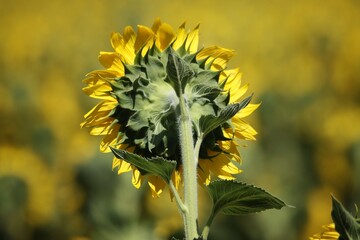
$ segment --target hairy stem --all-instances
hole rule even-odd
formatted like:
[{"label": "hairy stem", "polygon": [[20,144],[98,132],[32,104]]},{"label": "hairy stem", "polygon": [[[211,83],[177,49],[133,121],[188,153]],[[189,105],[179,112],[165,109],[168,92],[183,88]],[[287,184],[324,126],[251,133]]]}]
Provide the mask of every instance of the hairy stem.
[{"label": "hairy stem", "polygon": [[180,139],[181,155],[183,167],[184,193],[184,204],[188,210],[182,215],[184,216],[185,234],[187,240],[193,240],[194,238],[198,238],[197,224],[198,212],[197,179],[197,161],[198,157],[195,153],[193,136],[192,123],[190,116],[189,110],[184,98],[183,94],[180,94],[180,105],[179,128],[179,135]]},{"label": "hairy stem", "polygon": [[183,215],[188,211],[186,206],[183,203],[173,183],[171,179],[169,183],[170,189],[171,191],[174,196],[177,206]]}]

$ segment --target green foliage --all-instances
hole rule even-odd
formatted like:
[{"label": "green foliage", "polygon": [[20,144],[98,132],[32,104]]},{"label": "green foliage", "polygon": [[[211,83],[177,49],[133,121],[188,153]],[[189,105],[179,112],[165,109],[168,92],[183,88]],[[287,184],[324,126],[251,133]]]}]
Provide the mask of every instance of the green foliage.
[{"label": "green foliage", "polygon": [[339,240],[359,240],[360,238],[360,225],[359,220],[356,220],[343,206],[336,198],[332,196],[332,201],[333,209],[331,214],[334,222],[336,231],[340,234]]},{"label": "green foliage", "polygon": [[226,180],[212,182],[208,187],[210,195],[213,201],[213,207],[212,211],[214,216],[218,213],[221,212],[226,215],[239,215],[251,213],[255,213],[270,209],[280,209],[286,205],[284,202],[268,193],[262,189],[258,188],[254,186],[239,182]]},{"label": "green foliage", "polygon": [[144,175],[147,174],[158,176],[168,183],[170,181],[172,174],[175,169],[176,165],[176,161],[170,161],[165,159],[161,157],[156,157],[149,159],[147,159],[143,157],[133,153],[123,150],[111,148],[112,151],[117,158],[123,159],[127,162],[137,167]]},{"label": "green foliage", "polygon": [[169,80],[175,85],[175,89],[178,90],[180,86],[183,93],[184,90],[186,85],[190,79],[194,76],[194,72],[191,68],[189,63],[188,63],[176,54],[172,49],[173,48],[169,48],[168,59],[166,70]]},{"label": "green foliage", "polygon": [[241,101],[243,102],[228,105],[219,112],[218,116],[209,115],[205,116],[202,116],[199,121],[199,125],[201,133],[205,136],[206,135],[230,119],[237,113],[242,109],[246,107],[250,102],[252,98],[252,95]]}]

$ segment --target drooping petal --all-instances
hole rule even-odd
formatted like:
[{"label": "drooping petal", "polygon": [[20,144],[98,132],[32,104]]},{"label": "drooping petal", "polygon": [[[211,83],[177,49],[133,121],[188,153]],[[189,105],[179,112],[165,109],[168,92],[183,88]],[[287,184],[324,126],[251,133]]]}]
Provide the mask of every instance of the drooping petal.
[{"label": "drooping petal", "polygon": [[233,179],[234,177],[232,176],[241,173],[241,170],[233,163],[232,162],[227,155],[228,154],[221,154],[217,156],[213,161],[214,168],[211,170],[214,172],[218,175],[219,178],[229,179]]},{"label": "drooping petal", "polygon": [[199,161],[198,174],[198,178],[200,183],[203,184],[207,185],[210,183],[211,179],[210,171],[211,163],[208,159],[200,159]]},{"label": "drooping petal", "polygon": [[119,175],[123,173],[128,172],[132,170],[131,165],[131,164],[122,159],[121,159],[114,157],[113,160],[112,166],[112,170],[115,170],[113,169],[118,168],[117,172]]},{"label": "drooping petal", "polygon": [[183,170],[181,166],[177,169],[177,170],[173,172],[172,177],[172,181],[176,189],[179,189],[182,184],[182,178]]},{"label": "drooping petal", "polygon": [[137,187],[135,188],[140,188],[142,184],[143,180],[143,177],[140,172],[136,167],[131,166],[133,170],[132,178],[132,182],[133,186]]},{"label": "drooping petal", "polygon": [[87,118],[88,116],[88,115],[92,114],[96,112],[96,113],[100,113],[104,112],[107,113],[113,109],[115,108],[118,103],[117,102],[113,97],[111,100],[105,100],[96,105],[96,106],[87,113],[84,117]]},{"label": "drooping petal", "polygon": [[235,126],[235,137],[240,139],[251,140],[256,140],[255,135],[257,135],[257,133],[255,129],[249,124],[239,118],[235,115],[232,119],[232,121]]},{"label": "drooping petal", "polygon": [[317,234],[312,237],[309,238],[309,240],[334,240],[339,238],[340,236],[340,234],[336,231],[334,222],[330,224],[323,226],[324,231],[321,233]]},{"label": "drooping petal", "polygon": [[108,83],[104,81],[101,81],[104,83],[102,84],[91,85],[83,88],[84,93],[85,93],[91,97],[100,99],[109,100],[113,98],[110,94],[110,93],[112,90],[112,89]]},{"label": "drooping petal", "polygon": [[229,155],[228,157],[232,160],[236,162],[241,163],[241,159],[240,154],[237,148],[238,148],[238,144],[236,143],[236,139],[232,139],[234,140],[228,141],[230,140],[222,141],[219,143],[221,148],[225,150]]},{"label": "drooping petal", "polygon": [[119,124],[114,124],[108,131],[107,135],[103,138],[100,144],[100,151],[103,152],[109,152],[111,151],[110,146],[114,146],[119,140],[118,138],[119,134],[119,130],[120,126]]},{"label": "drooping petal", "polygon": [[166,185],[166,184],[160,177],[156,176],[154,176],[150,175],[149,177],[148,175],[148,184],[151,190],[152,196],[155,197],[159,197]]},{"label": "drooping petal", "polygon": [[114,80],[114,78],[118,77],[119,72],[111,70],[95,70],[97,71],[93,71],[87,74],[85,79],[83,79],[83,82],[89,85],[103,84],[104,82]]}]

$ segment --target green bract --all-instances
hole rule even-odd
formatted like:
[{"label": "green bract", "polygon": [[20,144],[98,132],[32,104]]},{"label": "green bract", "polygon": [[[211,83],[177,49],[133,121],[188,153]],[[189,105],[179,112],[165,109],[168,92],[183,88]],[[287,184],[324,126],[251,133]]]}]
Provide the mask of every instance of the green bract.
[{"label": "green bract", "polygon": [[[220,72],[210,70],[211,64],[205,64],[207,59],[197,60],[196,54],[187,54],[183,46],[176,51],[170,47],[162,52],[154,45],[143,57],[140,50],[137,54],[133,65],[125,65],[125,76],[115,78],[111,85],[113,90],[111,94],[117,99],[118,104],[111,116],[119,122],[122,142],[135,147],[134,153],[147,157],[160,156],[170,159],[180,160],[177,128],[179,105],[179,95],[184,94],[186,102],[189,108],[195,134],[202,130],[199,124],[200,118],[206,116],[215,116],[229,104],[229,93],[223,90],[224,83],[220,84],[219,79]],[[212,130],[212,136],[206,139],[205,145],[215,150],[216,141],[225,139],[219,126]],[[231,122],[223,123],[229,126]]]}]

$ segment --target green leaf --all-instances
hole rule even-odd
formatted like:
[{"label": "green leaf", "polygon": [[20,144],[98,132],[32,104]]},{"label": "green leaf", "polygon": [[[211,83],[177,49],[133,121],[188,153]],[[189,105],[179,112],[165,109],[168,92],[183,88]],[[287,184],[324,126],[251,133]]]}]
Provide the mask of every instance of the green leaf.
[{"label": "green leaf", "polygon": [[149,159],[143,157],[133,153],[124,150],[111,148],[112,151],[117,158],[123,159],[127,162],[133,165],[143,172],[142,173],[158,176],[168,183],[170,181],[172,174],[175,169],[176,165],[176,161],[173,161],[167,160],[161,157],[156,157]]},{"label": "green leaf", "polygon": [[360,239],[360,224],[343,206],[336,198],[332,196],[332,204],[333,208],[331,213],[333,221],[334,221],[336,231],[340,234],[339,240],[356,240]]},{"label": "green leaf", "polygon": [[167,63],[166,70],[169,80],[175,85],[177,92],[179,89],[180,86],[183,92],[188,81],[194,76],[194,72],[191,68],[190,64],[186,62],[180,57],[170,48],[168,55],[168,61]]},{"label": "green leaf", "polygon": [[261,189],[254,186],[239,182],[226,180],[220,181],[215,181],[211,183],[208,187],[211,197],[213,201],[213,207],[212,211],[214,216],[218,213],[221,212],[226,215],[237,215],[260,212],[265,210],[272,209],[280,209],[286,205],[284,202]]},{"label": "green leaf", "polygon": [[200,130],[204,136],[219,126],[223,124],[230,119],[237,113],[242,109],[246,107],[250,102],[252,98],[252,95],[251,95],[239,103],[227,105],[226,107],[219,112],[218,116],[209,115],[205,116],[202,116],[199,121],[199,124]]},{"label": "green leaf", "polygon": [[159,81],[164,79],[166,75],[164,69],[163,63],[161,61],[158,57],[150,56],[148,56],[148,62],[149,62],[146,66],[147,77],[153,81]]}]

